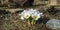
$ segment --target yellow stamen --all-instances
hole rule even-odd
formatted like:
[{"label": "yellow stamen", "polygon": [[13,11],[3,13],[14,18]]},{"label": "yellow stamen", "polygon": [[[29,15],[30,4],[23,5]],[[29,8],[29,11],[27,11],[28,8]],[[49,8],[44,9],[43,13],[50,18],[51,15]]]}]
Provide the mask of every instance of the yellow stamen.
[{"label": "yellow stamen", "polygon": [[38,18],[36,17],[38,16],[33,16],[34,19]]}]

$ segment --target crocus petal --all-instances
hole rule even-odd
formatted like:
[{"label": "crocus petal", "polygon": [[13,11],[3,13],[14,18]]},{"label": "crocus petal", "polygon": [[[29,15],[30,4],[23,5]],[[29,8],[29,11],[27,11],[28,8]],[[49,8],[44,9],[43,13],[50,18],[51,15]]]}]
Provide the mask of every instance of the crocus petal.
[{"label": "crocus petal", "polygon": [[36,19],[37,21],[40,17],[40,15],[38,14]]}]

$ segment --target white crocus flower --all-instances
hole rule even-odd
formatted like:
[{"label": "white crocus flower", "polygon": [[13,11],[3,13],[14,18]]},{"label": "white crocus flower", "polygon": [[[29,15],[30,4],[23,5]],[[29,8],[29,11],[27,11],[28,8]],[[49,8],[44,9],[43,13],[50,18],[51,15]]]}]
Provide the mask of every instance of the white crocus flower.
[{"label": "white crocus flower", "polygon": [[36,20],[37,16],[37,12],[35,12],[32,14],[32,18]]},{"label": "white crocus flower", "polygon": [[18,15],[21,15],[21,19],[24,20],[24,15],[26,14],[27,10],[22,11],[24,12],[20,12],[22,13]]},{"label": "white crocus flower", "polygon": [[36,15],[32,15],[32,18],[36,20],[38,20],[40,18],[40,14],[34,14]]},{"label": "white crocus flower", "polygon": [[21,17],[22,15],[21,19],[25,19],[23,18],[27,19],[31,16],[34,20],[38,20],[42,15],[43,17],[43,13],[41,13],[38,11],[36,10],[38,9],[34,9],[30,8],[32,9],[25,10],[21,13]]},{"label": "white crocus flower", "polygon": [[32,14],[32,18],[36,20],[37,20],[44,14],[42,13],[38,13],[40,12],[36,11]]},{"label": "white crocus flower", "polygon": [[27,12],[28,13],[24,14],[24,18],[28,19],[30,16],[31,15]]}]

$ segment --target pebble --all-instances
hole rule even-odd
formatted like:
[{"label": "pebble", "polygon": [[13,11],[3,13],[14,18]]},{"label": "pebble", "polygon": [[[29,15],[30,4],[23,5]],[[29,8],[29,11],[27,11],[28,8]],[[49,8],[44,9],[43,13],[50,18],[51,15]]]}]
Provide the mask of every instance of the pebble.
[{"label": "pebble", "polygon": [[60,20],[54,19],[49,20],[46,24],[46,27],[50,29],[55,30],[60,29]]}]

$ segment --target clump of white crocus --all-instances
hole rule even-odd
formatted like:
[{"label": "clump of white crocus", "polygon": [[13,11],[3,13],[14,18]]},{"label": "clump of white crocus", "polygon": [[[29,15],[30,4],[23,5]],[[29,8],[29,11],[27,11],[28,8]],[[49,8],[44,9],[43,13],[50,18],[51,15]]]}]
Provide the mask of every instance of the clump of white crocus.
[{"label": "clump of white crocus", "polygon": [[43,16],[43,13],[41,13],[36,9],[34,9],[30,8],[32,9],[27,9],[22,12],[20,12],[22,13],[18,15],[20,15],[22,20],[27,20],[28,22],[28,24],[32,24],[32,25],[36,23],[36,19],[37,20],[42,17],[40,16]]},{"label": "clump of white crocus", "polygon": [[37,20],[44,14],[39,12],[39,11],[36,10],[38,9],[34,9],[30,8],[32,9],[25,10],[22,12],[21,13],[21,19],[29,19],[27,18],[31,17],[35,20]]}]

